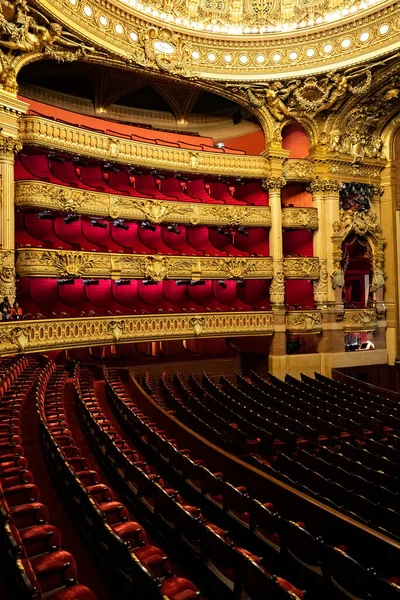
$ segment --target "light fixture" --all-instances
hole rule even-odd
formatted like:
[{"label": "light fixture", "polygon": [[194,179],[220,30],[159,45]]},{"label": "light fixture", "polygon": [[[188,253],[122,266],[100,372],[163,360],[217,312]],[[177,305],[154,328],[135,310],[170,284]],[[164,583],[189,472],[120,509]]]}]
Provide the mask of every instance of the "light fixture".
[{"label": "light fixture", "polygon": [[97,279],[83,279],[82,283],[83,283],[84,286],[95,285],[99,285],[99,280]]},{"label": "light fixture", "polygon": [[41,211],[37,213],[37,217],[38,219],[47,220],[53,220],[56,218],[54,214],[49,211]]},{"label": "light fixture", "polygon": [[145,278],[147,279],[142,280],[142,285],[146,286],[151,285],[158,285],[159,282],[155,281],[150,278]]},{"label": "light fixture", "polygon": [[156,232],[156,226],[152,225],[149,221],[144,221],[140,223],[140,227],[144,229],[147,229],[154,232],[155,230]]},{"label": "light fixture", "polygon": [[113,222],[114,227],[122,229],[127,231],[128,229],[129,231],[129,226],[125,224],[123,219],[115,219]]},{"label": "light fixture", "polygon": [[119,280],[115,280],[115,282],[114,282],[116,286],[120,286],[131,285],[131,281],[128,279],[117,279]]},{"label": "light fixture", "polygon": [[181,233],[182,232],[178,229],[177,228],[177,224],[173,223],[175,224],[171,224],[167,225],[167,230],[175,234],[180,235]]},{"label": "light fixture", "polygon": [[74,279],[68,278],[61,278],[63,279],[58,279],[57,282],[58,285],[74,285],[75,281]]},{"label": "light fixture", "polygon": [[94,227],[103,228],[101,229],[105,229],[107,228],[107,224],[100,221],[96,219],[92,219],[91,221],[91,225]]}]

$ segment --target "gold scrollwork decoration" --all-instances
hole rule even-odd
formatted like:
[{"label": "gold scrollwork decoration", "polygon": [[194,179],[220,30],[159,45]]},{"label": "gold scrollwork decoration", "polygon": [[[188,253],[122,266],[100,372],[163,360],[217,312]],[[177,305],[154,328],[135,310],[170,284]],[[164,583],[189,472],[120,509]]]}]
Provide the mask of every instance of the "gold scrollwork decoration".
[{"label": "gold scrollwork decoration", "polygon": [[157,224],[164,222],[185,223],[193,225],[229,225],[234,226],[241,225],[249,227],[271,227],[271,211],[269,206],[259,206],[217,205],[199,203],[164,201],[112,195],[62,186],[36,181],[20,181],[16,183],[15,198],[16,207],[44,209],[67,212],[77,212],[81,214],[135,220],[148,220]]},{"label": "gold scrollwork decoration", "polygon": [[286,279],[300,279],[317,280],[320,276],[320,270],[321,266],[318,258],[294,258],[283,258],[283,271]]},{"label": "gold scrollwork decoration", "polygon": [[342,324],[344,331],[353,331],[358,332],[367,331],[374,331],[378,325],[378,317],[376,309],[349,309],[344,311]]},{"label": "gold scrollwork decoration", "polygon": [[286,330],[291,333],[320,333],[322,329],[322,313],[319,311],[291,311],[286,314]]},{"label": "gold scrollwork decoration", "polygon": [[306,208],[290,207],[286,207],[282,209],[282,227],[285,229],[306,229],[317,230],[319,225],[318,214],[318,209],[313,207]]},{"label": "gold scrollwork decoration", "polygon": [[154,281],[160,281],[164,279],[234,279],[246,278],[259,279],[271,278],[273,274],[272,257],[251,257],[247,258],[237,257],[205,257],[120,254],[93,252],[78,252],[67,250],[55,250],[33,249],[17,249],[17,262],[16,266],[18,275],[34,277],[68,277],[111,278],[115,279],[124,278],[148,278]]}]

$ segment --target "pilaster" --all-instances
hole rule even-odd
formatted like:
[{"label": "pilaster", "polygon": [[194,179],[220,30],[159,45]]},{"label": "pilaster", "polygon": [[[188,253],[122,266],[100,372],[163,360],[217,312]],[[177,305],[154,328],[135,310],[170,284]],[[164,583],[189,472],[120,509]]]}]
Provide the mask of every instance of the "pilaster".
[{"label": "pilaster", "polygon": [[18,118],[27,111],[28,107],[26,103],[19,100],[12,94],[0,89],[0,212],[1,216],[0,233],[0,297],[8,296],[11,303],[15,298],[15,272],[14,259],[15,237],[14,202],[14,167],[15,153],[21,149],[22,145],[18,139]]},{"label": "pilaster", "polygon": [[271,211],[270,244],[270,254],[273,259],[273,269],[274,275],[271,283],[270,292],[270,298],[272,310],[283,310],[285,301],[285,288],[284,283],[283,260],[282,231],[281,191],[286,182],[281,176],[267,178],[263,182],[263,186],[268,192]]}]

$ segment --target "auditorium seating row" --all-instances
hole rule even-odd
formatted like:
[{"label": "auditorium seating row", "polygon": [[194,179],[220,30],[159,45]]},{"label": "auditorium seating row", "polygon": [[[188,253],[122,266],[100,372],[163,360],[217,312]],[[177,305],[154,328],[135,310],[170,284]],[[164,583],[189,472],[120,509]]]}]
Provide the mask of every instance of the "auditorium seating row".
[{"label": "auditorium seating row", "polygon": [[188,176],[146,173],[141,170],[108,163],[101,163],[84,159],[73,160],[69,157],[53,156],[42,150],[37,153],[18,153],[15,164],[15,180],[35,180],[87,190],[111,194],[125,195],[140,198],[147,198],[168,201],[178,201],[195,203],[268,206],[268,195],[263,189],[259,180],[246,183],[234,181],[230,183]]},{"label": "auditorium seating row", "polygon": [[28,461],[24,456],[20,426],[24,406],[37,379],[40,370],[35,359],[21,358],[15,362],[7,361],[1,364],[0,374],[3,390],[7,389],[0,403],[0,519],[1,524],[0,547],[3,573],[6,577],[6,583],[10,597],[21,600],[50,598],[54,600],[95,600],[96,597],[91,590],[77,582],[77,566],[74,557],[68,552],[62,549],[61,535],[59,530],[49,523],[49,510],[41,501],[39,488],[33,483],[33,475],[28,469]]},{"label": "auditorium seating row", "polygon": [[[200,593],[190,581],[174,575],[168,558],[162,550],[148,542],[146,532],[140,524],[132,520],[126,507],[119,501],[114,499],[112,489],[102,482],[99,473],[90,468],[90,464],[76,445],[64,413],[63,395],[68,374],[63,368],[56,368],[54,363],[48,363],[44,371],[37,397],[37,404],[41,420],[42,436],[54,474],[71,508],[79,518],[84,532],[87,536],[103,566],[113,579],[117,596],[125,589],[143,598],[177,600],[185,597],[189,600],[200,597]],[[110,442],[123,447],[124,443],[111,427],[107,427]]]},{"label": "auditorium seating row", "polygon": [[[40,116],[63,124],[79,126],[79,128],[94,132],[139,142],[150,143],[165,146],[184,149],[211,152],[231,154],[245,154],[245,151],[230,148],[225,146],[221,147],[215,147],[212,138],[204,136],[200,136],[197,132],[184,132],[159,129],[144,125],[139,125],[127,127],[123,125],[119,127],[117,123],[104,121],[103,119],[96,119],[84,117],[78,113],[73,113],[66,110],[60,111],[64,118],[56,117],[50,113],[47,115],[46,107],[42,104],[38,104],[38,110],[30,109],[28,115]],[[93,123],[93,127],[88,126],[88,122]],[[127,133],[128,128],[133,132]],[[109,128],[108,126],[114,127],[114,129]]]},{"label": "auditorium seating row", "polygon": [[106,219],[72,216],[67,217],[48,212],[16,212],[16,247],[34,247],[55,249],[136,254],[150,254],[194,256],[269,256],[269,230],[259,227],[247,229],[241,228],[221,228],[201,226],[169,225],[158,225],[147,222],[125,221],[110,221]]},{"label": "auditorium seating row", "polygon": [[[166,529],[167,539],[173,539],[178,548],[185,544],[185,553],[190,552],[196,561],[201,561],[201,565],[215,578],[217,568],[218,583],[223,584],[222,589],[227,592],[226,586],[234,591],[235,597],[242,597],[244,582],[251,581],[254,572],[263,585],[264,595],[267,590],[273,598],[302,598],[303,594],[284,579],[273,577],[271,573],[261,566],[261,558],[235,544],[225,531],[204,517],[198,507],[189,504],[181,494],[179,489],[174,489],[138,452],[137,448],[129,447],[129,465],[127,462],[125,449],[121,447],[117,453],[104,440],[109,434],[109,424],[96,400],[93,384],[93,377],[88,370],[81,370],[79,378],[80,395],[84,422],[95,447],[103,450],[105,458],[119,474],[131,494],[149,510],[153,518],[157,518]],[[174,442],[163,438],[163,433],[143,415],[136,411],[137,417],[143,421],[142,437],[147,427],[149,437],[154,438],[160,435],[166,444]],[[245,590],[249,598],[259,598],[251,591],[254,586],[250,586],[250,590]],[[292,597],[285,590],[292,591]],[[210,473],[211,480],[216,475]],[[129,409],[134,410],[132,402]],[[232,497],[236,490],[232,488]]]},{"label": "auditorium seating row", "polygon": [[88,280],[76,279],[36,278],[23,277],[17,281],[17,295],[20,299],[25,318],[48,318],[127,314],[136,315],[191,312],[207,312],[253,310],[269,310],[269,280],[247,280],[244,287],[233,280],[222,281],[223,287],[216,281],[207,280],[198,285],[177,285],[174,280],[167,280],[149,285],[141,280],[125,280],[123,285],[109,279]]},{"label": "auditorium seating row", "polygon": [[[223,474],[213,474],[207,469],[203,460],[196,460],[191,457],[190,449],[178,451],[176,440],[169,440],[164,431],[158,431],[156,425],[147,423],[142,412],[138,410],[125,390],[117,373],[105,370],[108,395],[112,403],[131,433],[136,434],[167,466],[203,498],[206,498],[227,515],[235,522],[246,528],[248,541],[254,535],[283,557],[291,559],[291,565],[306,571],[308,576],[320,577],[323,584],[330,584],[323,589],[323,597],[331,597],[330,593],[333,587],[333,598],[354,597],[366,600],[370,598],[400,598],[400,588],[396,585],[400,580],[396,577],[385,579],[376,575],[373,569],[367,569],[347,554],[345,546],[336,547],[326,546],[318,536],[310,534],[303,523],[295,523],[279,516],[270,503],[261,503],[248,495],[245,488],[241,486],[235,487],[223,480]],[[265,598],[265,590],[260,590],[260,597]],[[254,579],[254,585],[260,584]],[[329,532],[334,535],[338,532]],[[188,531],[192,530],[186,525]]]},{"label": "auditorium seating row", "polygon": [[[400,515],[397,511],[399,499],[399,480],[396,476],[396,464],[388,460],[375,461],[375,468],[352,466],[348,460],[345,465],[335,464],[334,457],[343,452],[357,454],[360,450],[360,445],[370,438],[376,443],[390,443],[392,438],[399,439],[393,426],[399,425],[397,417],[383,413],[376,406],[365,404],[361,413],[361,405],[339,397],[332,398],[318,393],[309,383],[301,383],[288,376],[286,384],[271,376],[269,384],[253,373],[253,378],[258,385],[238,375],[239,389],[221,376],[222,390],[204,373],[201,384],[193,375],[191,378],[195,394],[208,405],[211,423],[223,416],[227,425],[234,423],[248,435],[252,432],[247,423],[263,425],[287,445],[271,444],[271,433],[268,439],[269,447],[261,436],[257,436],[257,441],[263,442],[255,450],[270,459],[270,463],[259,465],[263,470],[277,477],[361,521],[382,530],[391,537],[400,538]],[[301,436],[289,441],[287,429]],[[273,416],[281,428],[281,432],[274,430]],[[257,457],[253,457],[252,464],[257,464]]]}]

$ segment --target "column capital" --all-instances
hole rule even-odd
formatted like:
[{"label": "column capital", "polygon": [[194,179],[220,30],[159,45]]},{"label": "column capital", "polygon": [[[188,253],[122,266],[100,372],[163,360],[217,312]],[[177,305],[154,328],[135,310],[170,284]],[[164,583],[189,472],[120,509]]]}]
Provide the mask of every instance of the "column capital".
[{"label": "column capital", "polygon": [[262,186],[266,191],[274,190],[276,191],[281,189],[286,185],[286,181],[285,178],[281,177],[270,177],[263,180],[262,181]]},{"label": "column capital", "polygon": [[342,182],[335,180],[325,179],[321,179],[317,176],[315,180],[311,182],[307,190],[307,191],[327,194],[332,193],[339,193],[342,186]]},{"label": "column capital", "polygon": [[17,139],[11,136],[3,135],[2,132],[2,128],[0,128],[0,159],[4,158],[14,160],[14,154],[18,152],[22,149],[22,143]]}]

